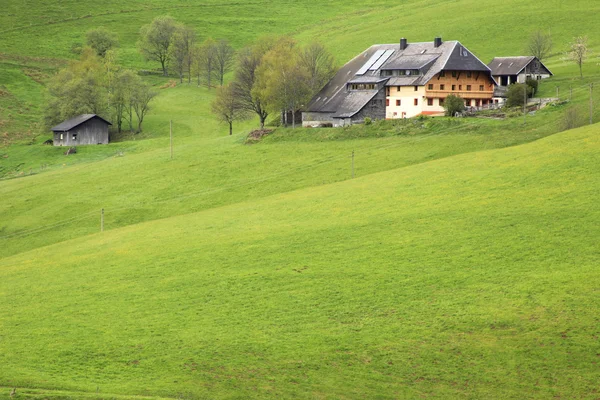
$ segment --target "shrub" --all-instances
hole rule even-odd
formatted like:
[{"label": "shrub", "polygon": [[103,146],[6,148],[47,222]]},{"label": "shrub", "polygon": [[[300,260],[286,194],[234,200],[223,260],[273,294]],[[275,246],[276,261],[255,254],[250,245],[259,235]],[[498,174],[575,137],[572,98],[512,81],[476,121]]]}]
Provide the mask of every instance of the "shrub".
[{"label": "shrub", "polygon": [[529,78],[526,81],[526,83],[530,90],[531,96],[535,95],[537,93],[539,85],[539,81],[535,79]]},{"label": "shrub", "polygon": [[508,88],[506,95],[507,96],[506,105],[509,107],[524,106],[525,96],[524,90],[528,91],[527,92],[527,97],[531,97],[532,89],[528,85],[524,84],[511,84]]},{"label": "shrub", "polygon": [[444,107],[446,116],[454,116],[458,112],[463,112],[465,109],[465,103],[461,98],[454,95],[450,95],[446,97],[444,103]]},{"label": "shrub", "polygon": [[365,117],[364,120],[364,124],[367,125],[371,125],[372,123],[372,119],[369,117]]}]

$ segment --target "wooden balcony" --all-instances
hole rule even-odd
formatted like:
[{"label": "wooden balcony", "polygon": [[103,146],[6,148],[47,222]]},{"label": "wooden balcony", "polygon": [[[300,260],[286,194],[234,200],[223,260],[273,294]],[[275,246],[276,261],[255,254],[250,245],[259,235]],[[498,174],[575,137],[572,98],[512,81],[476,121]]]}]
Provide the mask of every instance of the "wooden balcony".
[{"label": "wooden balcony", "polygon": [[494,91],[464,91],[466,90],[460,91],[443,90],[445,91],[437,90],[426,90],[425,94],[426,98],[445,98],[450,95],[454,95],[462,98],[469,99],[492,99]]}]

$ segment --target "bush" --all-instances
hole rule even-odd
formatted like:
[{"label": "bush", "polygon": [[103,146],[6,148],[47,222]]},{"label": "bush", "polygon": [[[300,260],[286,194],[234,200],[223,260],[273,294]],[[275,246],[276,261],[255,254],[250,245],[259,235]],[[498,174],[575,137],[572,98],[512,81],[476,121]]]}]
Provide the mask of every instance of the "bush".
[{"label": "bush", "polygon": [[372,123],[372,119],[369,117],[365,117],[364,120],[364,124],[367,125],[371,125]]},{"label": "bush", "polygon": [[450,95],[446,97],[444,103],[444,107],[446,116],[454,116],[458,112],[463,112],[465,109],[465,104],[463,99],[454,95]]},{"label": "bush", "polygon": [[534,95],[537,93],[539,85],[539,81],[535,79],[529,78],[526,81],[527,86],[529,87],[531,92],[530,91],[532,97]]},{"label": "bush", "polygon": [[506,95],[507,96],[506,105],[509,107],[524,106],[525,96],[524,90],[528,91],[527,92],[527,97],[529,98],[532,92],[532,88],[525,84],[511,84],[508,88]]}]

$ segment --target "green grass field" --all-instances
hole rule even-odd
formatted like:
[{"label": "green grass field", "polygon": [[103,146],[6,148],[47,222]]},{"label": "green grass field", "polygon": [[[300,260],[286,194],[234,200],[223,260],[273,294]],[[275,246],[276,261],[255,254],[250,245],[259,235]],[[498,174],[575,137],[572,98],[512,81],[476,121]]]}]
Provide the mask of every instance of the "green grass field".
[{"label": "green grass field", "polygon": [[[0,22],[0,399],[17,386],[16,399],[314,398],[318,399],[465,398],[599,398],[600,275],[598,271],[600,131],[597,125],[563,132],[563,113],[575,106],[583,124],[588,118],[589,82],[600,87],[598,5],[593,1],[505,2],[494,7],[475,1],[349,1],[245,2],[189,1],[171,5],[155,1],[31,3],[6,0]],[[547,64],[556,76],[542,83],[540,96],[572,100],[523,118],[404,121],[387,121],[344,129],[278,129],[258,143],[248,144],[245,138],[257,121],[235,125],[233,137],[209,112],[214,90],[185,85],[160,90],[141,134],[104,146],[79,147],[76,155],[65,157],[61,148],[41,145],[51,135],[39,131],[46,79],[76,56],[68,50],[92,27],[104,26],[120,35],[119,63],[129,68],[151,70],[159,66],[142,60],[134,46],[140,27],[164,13],[193,26],[201,37],[229,38],[237,49],[266,34],[291,34],[303,44],[317,38],[327,44],[341,64],[373,43],[430,40],[435,36],[459,40],[487,62],[494,56],[522,54],[529,34],[538,28],[552,32],[555,49]],[[580,81],[576,67],[562,56],[573,35],[589,35],[592,52]],[[169,159],[169,119],[174,121],[174,160]],[[600,121],[600,97],[594,103],[594,122]],[[99,233],[101,208],[105,209],[104,233]],[[158,88],[165,78],[144,77]]]}]

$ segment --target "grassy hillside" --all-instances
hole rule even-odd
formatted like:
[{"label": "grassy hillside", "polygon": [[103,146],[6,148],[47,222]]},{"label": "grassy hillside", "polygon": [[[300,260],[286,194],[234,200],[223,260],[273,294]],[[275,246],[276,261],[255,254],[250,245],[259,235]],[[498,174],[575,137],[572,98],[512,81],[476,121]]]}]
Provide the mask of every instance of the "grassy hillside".
[{"label": "grassy hillside", "polygon": [[0,354],[3,385],[67,390],[193,398],[411,398],[425,396],[441,398],[592,398],[597,396],[598,310],[597,238],[600,233],[598,221],[600,140],[595,127],[564,133],[523,146],[452,157],[333,184],[92,235],[0,260],[2,335]]},{"label": "grassy hillside", "polygon": [[[74,1],[24,3],[5,0],[0,21],[0,399],[19,386],[16,399],[317,398],[597,398],[599,341],[597,255],[600,140],[597,126],[562,133],[565,111],[575,107],[581,124],[587,122],[589,82],[600,88],[598,3],[590,0],[537,2],[509,0],[495,6],[474,1],[273,1],[227,2],[192,0],[171,5],[155,1],[104,2]],[[185,85],[159,90],[142,133],[104,146],[79,147],[76,155],[65,157],[64,149],[41,145],[49,133],[38,134],[46,80],[75,56],[69,49],[92,27],[103,26],[119,34],[119,64],[146,71],[159,66],[143,60],[134,46],[141,26],[166,13],[195,28],[200,37],[228,38],[238,49],[264,34],[291,34],[304,44],[317,38],[331,48],[340,65],[373,43],[430,40],[435,36],[460,40],[486,62],[493,57],[522,54],[529,34],[538,29],[551,31],[555,45],[547,64],[556,76],[542,83],[540,96],[572,98],[570,102],[523,118],[389,121],[342,129],[280,129],[256,144],[246,144],[246,136],[256,120],[237,125],[233,137],[209,112],[214,90]],[[574,35],[589,35],[592,52],[580,81],[576,66],[564,60],[563,53]],[[169,160],[169,120],[174,120],[174,160]],[[98,234],[100,209],[105,208],[105,232]],[[594,121],[600,121],[600,96],[595,96]],[[158,88],[166,78],[143,76]]]}]

